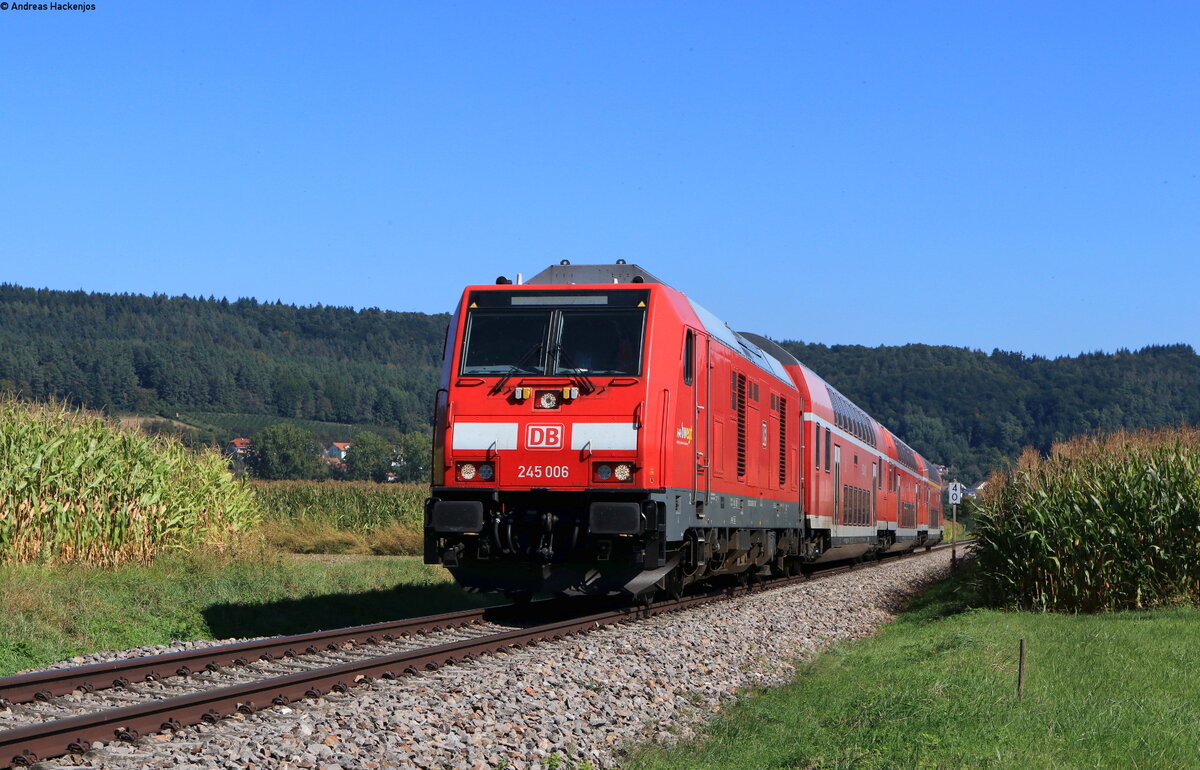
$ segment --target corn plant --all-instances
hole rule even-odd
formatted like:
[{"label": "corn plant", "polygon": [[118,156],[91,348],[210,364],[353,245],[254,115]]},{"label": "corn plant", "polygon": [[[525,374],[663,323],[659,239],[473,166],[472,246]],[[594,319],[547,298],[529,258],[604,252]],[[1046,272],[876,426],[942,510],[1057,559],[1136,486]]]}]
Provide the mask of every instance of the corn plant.
[{"label": "corn plant", "polygon": [[1027,450],[1011,470],[994,475],[978,511],[976,523],[978,578],[980,591],[995,604],[1031,609],[1088,612],[1109,609],[1153,607],[1178,601],[1200,599],[1200,430],[1179,428],[1079,438],[1054,445],[1047,458]]},{"label": "corn plant", "polygon": [[369,482],[311,481],[255,481],[252,486],[265,511],[268,520],[279,523],[323,523],[339,530],[364,533],[383,527],[398,524],[415,529],[422,527],[424,501],[429,492],[428,486],[416,484],[381,484]]},{"label": "corn plant", "polygon": [[215,452],[194,454],[176,440],[149,436],[118,426],[97,415],[56,404],[34,404],[0,396],[0,562],[76,562],[104,566],[149,559],[167,549],[183,549],[200,543],[222,545],[253,526],[260,516],[258,504],[245,484],[231,477],[225,459]]}]

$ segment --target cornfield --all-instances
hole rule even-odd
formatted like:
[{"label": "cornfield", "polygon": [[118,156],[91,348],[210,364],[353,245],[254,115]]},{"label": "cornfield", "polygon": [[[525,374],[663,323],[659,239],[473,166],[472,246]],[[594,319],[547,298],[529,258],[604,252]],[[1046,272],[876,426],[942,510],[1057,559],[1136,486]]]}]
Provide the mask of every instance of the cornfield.
[{"label": "cornfield", "polygon": [[1054,446],[1045,459],[1029,449],[1010,472],[995,474],[978,509],[975,527],[979,589],[994,604],[1028,609],[1079,612],[1150,607],[1200,598],[1200,430],[1180,428],[1074,439]]},{"label": "cornfield", "polygon": [[266,514],[264,533],[269,544],[281,550],[302,553],[371,553],[383,555],[420,555],[423,544],[423,504],[429,493],[428,486],[415,484],[382,484],[367,482],[260,481],[252,484]]},{"label": "cornfield", "polygon": [[200,544],[224,544],[254,525],[259,517],[258,505],[246,485],[230,476],[225,459],[215,452],[196,455],[177,441],[148,436],[118,426],[97,415],[56,404],[34,404],[0,396],[0,544],[0,562],[81,563],[103,565],[148,561],[159,552]]},{"label": "cornfield", "polygon": [[365,532],[382,526],[398,524],[418,529],[422,527],[424,502],[430,492],[428,486],[415,484],[380,484],[371,482],[255,481],[252,486],[269,520],[280,522],[320,522],[342,530]]}]

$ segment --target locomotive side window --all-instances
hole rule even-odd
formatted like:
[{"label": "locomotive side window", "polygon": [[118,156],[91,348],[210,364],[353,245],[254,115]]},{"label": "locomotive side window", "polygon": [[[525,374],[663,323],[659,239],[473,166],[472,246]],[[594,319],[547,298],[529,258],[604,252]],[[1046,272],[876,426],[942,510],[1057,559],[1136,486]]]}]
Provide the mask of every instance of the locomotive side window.
[{"label": "locomotive side window", "polygon": [[689,329],[686,332],[683,358],[684,364],[684,385],[693,385],[695,361],[695,336],[693,330]]},{"label": "locomotive side window", "polygon": [[549,332],[552,310],[493,311],[489,310],[473,310],[469,316],[463,355],[462,375],[502,375],[514,370],[523,374],[544,374],[544,351]]},{"label": "locomotive side window", "polygon": [[821,469],[821,429],[819,425],[815,427],[814,434],[814,462],[816,471]]}]

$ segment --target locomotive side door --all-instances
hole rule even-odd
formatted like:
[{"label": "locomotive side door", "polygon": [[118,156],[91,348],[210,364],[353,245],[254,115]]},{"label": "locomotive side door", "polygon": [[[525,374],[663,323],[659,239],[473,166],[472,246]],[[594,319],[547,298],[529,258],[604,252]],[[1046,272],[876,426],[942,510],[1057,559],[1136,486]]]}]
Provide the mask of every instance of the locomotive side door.
[{"label": "locomotive side door", "polygon": [[692,417],[691,424],[693,457],[692,490],[692,501],[697,507],[697,515],[702,515],[708,503],[711,486],[710,469],[712,449],[711,443],[709,391],[711,382],[709,366],[710,340],[707,335],[687,329],[684,356],[684,372],[685,384],[691,385],[692,395]]}]

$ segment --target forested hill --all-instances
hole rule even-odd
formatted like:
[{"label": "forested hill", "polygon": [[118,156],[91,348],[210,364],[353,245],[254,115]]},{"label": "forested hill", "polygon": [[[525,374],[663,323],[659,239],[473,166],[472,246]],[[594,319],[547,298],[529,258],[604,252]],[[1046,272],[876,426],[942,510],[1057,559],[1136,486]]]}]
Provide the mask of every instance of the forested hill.
[{"label": "forested hill", "polygon": [[256,413],[315,420],[393,426],[403,432],[427,428],[448,316],[318,306],[302,307],[244,299],[235,301],[181,297],[99,294],[28,289],[0,284],[0,387],[40,400],[53,396],[91,407],[151,414],[184,411]]},{"label": "forested hill", "polygon": [[930,459],[948,464],[966,481],[978,480],[1029,445],[1044,452],[1057,440],[1098,431],[1182,424],[1200,425],[1200,356],[1188,345],[1149,346],[1135,352],[1097,353],[1051,359],[998,351],[987,354],[961,348],[918,345],[876,348],[784,342],[785,348]]},{"label": "forested hill", "polygon": [[[161,413],[234,413],[393,427],[400,433],[427,431],[448,316],[328,307],[303,307],[254,301],[51,291],[0,285],[0,388],[39,400],[55,397],[112,412]],[[784,342],[798,358],[932,460],[948,464],[965,481],[979,480],[988,470],[1028,445],[1044,450],[1057,439],[1094,431],[1181,423],[1200,424],[1200,357],[1186,344],[1048,360],[997,351],[990,354],[959,348],[918,345],[872,348]]]}]

